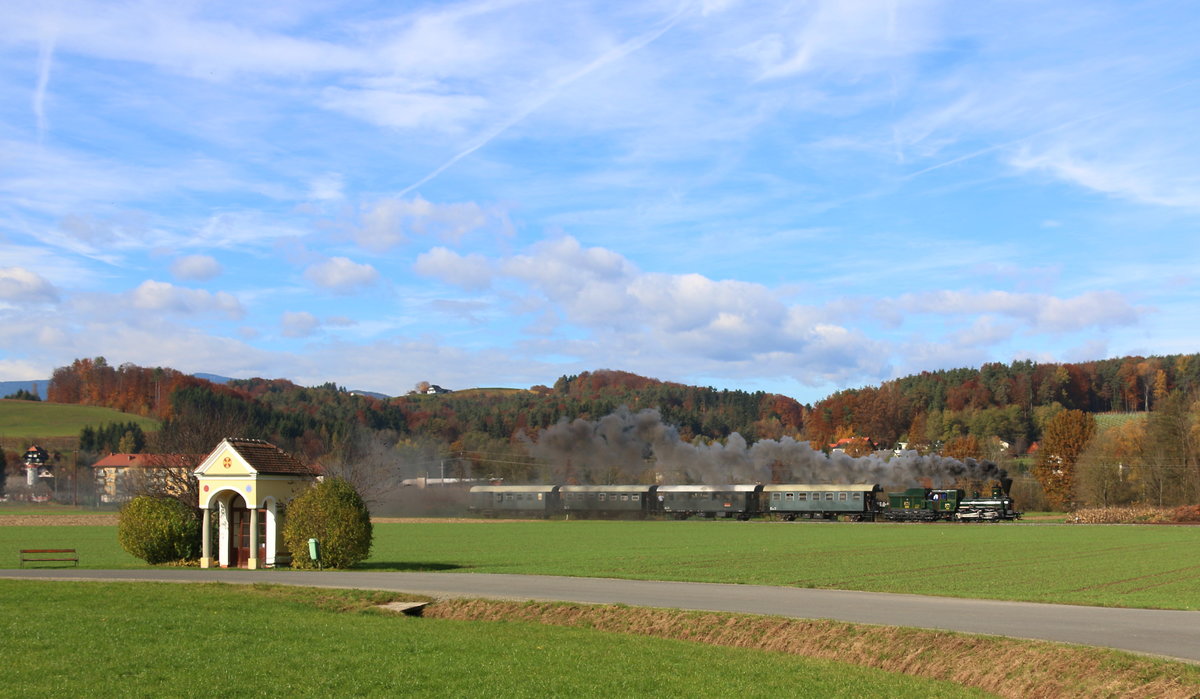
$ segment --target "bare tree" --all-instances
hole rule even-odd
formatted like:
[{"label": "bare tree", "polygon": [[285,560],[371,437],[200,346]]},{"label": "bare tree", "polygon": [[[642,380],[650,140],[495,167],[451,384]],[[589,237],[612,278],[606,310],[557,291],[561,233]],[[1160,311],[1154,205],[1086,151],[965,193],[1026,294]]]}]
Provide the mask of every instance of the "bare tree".
[{"label": "bare tree", "polygon": [[397,435],[391,431],[373,431],[355,424],[350,427],[347,434],[335,444],[334,448],[322,465],[325,474],[341,478],[349,482],[370,506],[378,505],[394,494],[400,487],[400,475],[397,468]]},{"label": "bare tree", "polygon": [[137,494],[147,494],[174,497],[194,507],[199,507],[199,486],[193,472],[208,454],[226,437],[254,437],[246,432],[246,416],[237,413],[203,409],[198,406],[181,406],[176,414],[163,424],[152,445],[155,453],[169,456],[169,462],[152,474],[144,474],[135,485]]}]

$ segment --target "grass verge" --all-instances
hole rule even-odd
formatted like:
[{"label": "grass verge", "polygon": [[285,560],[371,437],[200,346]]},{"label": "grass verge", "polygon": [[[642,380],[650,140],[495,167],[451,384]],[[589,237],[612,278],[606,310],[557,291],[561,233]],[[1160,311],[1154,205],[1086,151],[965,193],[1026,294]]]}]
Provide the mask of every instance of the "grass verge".
[{"label": "grass verge", "polygon": [[489,623],[456,619],[418,619],[375,611],[374,605],[400,597],[394,593],[256,586],[0,581],[0,605],[21,612],[7,615],[0,622],[7,645],[21,653],[5,674],[5,694],[24,697],[61,696],[100,692],[118,696],[193,696],[271,694],[302,696],[562,696],[580,694],[603,696],[666,696],[957,697],[986,696],[981,690],[958,687],[949,681],[920,678],[828,660],[644,635],[617,634],[578,625],[568,627],[523,620]]},{"label": "grass verge", "polygon": [[833,660],[980,689],[1004,697],[1194,697],[1200,694],[1200,667],[1113,651],[1048,643],[881,626],[868,626],[821,620],[795,620],[775,617],[635,608],[620,606],[474,600],[444,600],[427,608],[425,616],[476,621],[521,621],[665,638]]}]

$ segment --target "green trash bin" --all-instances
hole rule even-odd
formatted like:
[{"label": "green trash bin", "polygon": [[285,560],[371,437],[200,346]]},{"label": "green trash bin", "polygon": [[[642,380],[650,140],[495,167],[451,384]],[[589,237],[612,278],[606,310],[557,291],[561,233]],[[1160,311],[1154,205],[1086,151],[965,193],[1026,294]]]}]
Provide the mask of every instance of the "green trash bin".
[{"label": "green trash bin", "polygon": [[319,541],[315,538],[310,538],[308,541],[310,559],[319,564],[320,560],[319,551]]}]

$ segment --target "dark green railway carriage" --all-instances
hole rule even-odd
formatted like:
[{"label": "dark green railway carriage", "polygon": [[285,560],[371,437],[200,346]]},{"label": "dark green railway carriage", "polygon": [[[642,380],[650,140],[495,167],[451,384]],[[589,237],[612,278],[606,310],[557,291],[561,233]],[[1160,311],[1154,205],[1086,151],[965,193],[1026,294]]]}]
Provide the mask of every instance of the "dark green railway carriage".
[{"label": "dark green railway carriage", "polygon": [[878,496],[881,490],[878,484],[774,484],[763,486],[761,496],[764,511],[792,521],[798,518],[836,519],[843,516],[858,521],[866,520],[873,521],[879,509]]},{"label": "dark green railway carriage", "polygon": [[654,510],[655,504],[652,493],[656,486],[646,485],[566,485],[559,488],[560,505],[563,512],[569,516],[574,515],[580,517],[616,517],[643,518]]},{"label": "dark green railway carriage", "polygon": [[742,520],[746,520],[759,511],[759,496],[762,486],[758,485],[677,485],[675,486],[657,486],[655,493],[659,511],[666,515],[681,519],[693,516],[716,517],[735,517]]},{"label": "dark green railway carriage", "polygon": [[888,493],[889,506],[884,519],[895,521],[932,521],[953,519],[965,494],[963,490],[945,489],[911,488],[899,493]]},{"label": "dark green railway carriage", "polygon": [[559,485],[492,486],[471,486],[469,494],[469,504],[470,510],[486,517],[509,516],[529,516],[546,517],[559,511]]}]

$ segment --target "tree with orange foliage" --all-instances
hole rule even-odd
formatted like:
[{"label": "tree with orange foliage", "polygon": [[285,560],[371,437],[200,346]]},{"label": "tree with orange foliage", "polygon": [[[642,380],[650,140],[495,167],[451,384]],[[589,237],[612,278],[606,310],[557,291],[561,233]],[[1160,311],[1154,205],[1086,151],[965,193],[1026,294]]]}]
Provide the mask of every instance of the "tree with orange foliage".
[{"label": "tree with orange foliage", "polygon": [[927,415],[923,412],[919,412],[913,418],[910,424],[907,435],[908,449],[922,452],[929,447],[929,441],[927,435]]},{"label": "tree with orange foliage", "polygon": [[943,448],[942,453],[945,456],[961,460],[969,458],[978,459],[982,457],[982,448],[977,438],[973,435],[964,435],[950,440]]},{"label": "tree with orange foliage", "polygon": [[1096,431],[1096,423],[1093,416],[1080,410],[1064,410],[1055,415],[1046,425],[1040,449],[1038,462],[1034,469],[1034,474],[1042,486],[1048,502],[1057,510],[1070,510],[1075,504],[1075,478],[1076,464]]}]

